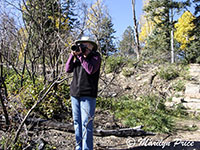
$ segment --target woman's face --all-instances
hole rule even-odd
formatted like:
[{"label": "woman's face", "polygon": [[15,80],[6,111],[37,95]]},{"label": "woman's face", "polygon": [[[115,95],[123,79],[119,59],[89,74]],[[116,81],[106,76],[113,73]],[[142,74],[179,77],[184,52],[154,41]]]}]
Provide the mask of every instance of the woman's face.
[{"label": "woman's face", "polygon": [[89,42],[82,42],[82,44],[88,48],[90,50],[92,50],[94,46]]},{"label": "woman's face", "polygon": [[86,47],[87,47],[85,52],[84,53],[85,58],[92,50],[94,46],[89,42],[82,42],[82,44]]}]

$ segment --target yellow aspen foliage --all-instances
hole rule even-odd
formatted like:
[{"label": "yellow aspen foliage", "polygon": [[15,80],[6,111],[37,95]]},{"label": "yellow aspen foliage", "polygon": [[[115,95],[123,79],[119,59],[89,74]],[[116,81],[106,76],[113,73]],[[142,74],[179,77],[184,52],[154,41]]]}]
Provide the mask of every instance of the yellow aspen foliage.
[{"label": "yellow aspen foliage", "polygon": [[180,43],[181,43],[180,49],[183,50],[185,49],[187,44],[192,40],[195,38],[193,37],[189,37],[189,32],[193,30],[195,27],[195,26],[192,22],[195,18],[191,12],[189,11],[185,11],[182,16],[177,20],[179,21],[175,24],[175,28],[176,30],[174,34],[175,39]]},{"label": "yellow aspen foliage", "polygon": [[[140,25],[141,23],[141,29],[139,39],[141,43],[146,43],[146,38],[147,40],[148,36],[150,36],[155,28],[155,25],[160,23],[161,21],[158,17],[154,17],[153,19],[149,17],[148,18],[148,14],[145,14],[141,16]],[[143,7],[145,7],[149,5],[149,0],[143,0]],[[162,10],[164,9],[159,9],[159,7],[156,11],[157,11],[157,13],[164,11]]]},{"label": "yellow aspen foliage", "polygon": [[105,14],[104,14],[103,10],[105,10],[105,8],[102,2],[102,0],[97,0],[96,3],[95,3],[89,8],[88,13],[89,11],[88,15],[87,28],[93,28],[91,29],[96,28],[96,29],[100,28],[100,26],[102,19],[103,18]]},{"label": "yellow aspen foliage", "polygon": [[[47,19],[49,19],[55,24],[54,27],[55,29],[59,29],[68,31],[70,27],[69,26],[69,18],[67,18],[65,14],[60,14],[59,12],[55,12],[51,11],[53,12],[46,12],[47,15],[39,16],[38,17],[37,21],[39,24],[43,21],[47,21]],[[27,0],[25,3],[25,5],[22,5],[22,9],[23,13],[28,14],[29,14],[29,11],[33,11],[33,10],[37,12],[41,12],[40,11],[41,7],[40,9],[39,4],[40,1],[34,1],[30,2],[30,0]],[[40,13],[38,14],[41,15]]]},{"label": "yellow aspen foliage", "polygon": [[[151,20],[146,17],[144,17],[145,21],[142,22],[144,22],[141,27],[141,30],[139,38],[140,42],[143,43],[143,42],[145,43],[147,38],[152,34],[153,30],[155,30],[156,23],[157,24],[161,23],[161,21],[158,17],[154,17],[154,21]],[[158,28],[157,30],[159,30]]]},{"label": "yellow aspen foliage", "polygon": [[19,57],[18,55],[19,60],[22,59],[23,55],[26,45],[27,45],[26,40],[28,36],[27,30],[23,28],[21,28],[20,30],[19,28],[18,35],[21,37],[22,41],[20,48]]},{"label": "yellow aspen foliage", "polygon": [[22,12],[28,13],[27,12],[27,7],[25,7],[28,5],[30,5],[30,2],[27,0],[26,2],[26,6],[24,4],[22,6]]},{"label": "yellow aspen foliage", "polygon": [[68,27],[69,22],[67,21],[70,19],[63,17],[65,16],[59,17],[61,18],[50,16],[47,17],[53,21],[51,22],[55,22],[55,26],[57,30],[58,29],[69,30],[69,25]]},{"label": "yellow aspen foliage", "polygon": [[154,28],[155,24],[151,21],[148,21],[146,18],[146,22],[142,25],[140,34],[139,39],[141,43],[144,42],[145,42],[145,41],[149,35],[151,35],[152,32]]}]

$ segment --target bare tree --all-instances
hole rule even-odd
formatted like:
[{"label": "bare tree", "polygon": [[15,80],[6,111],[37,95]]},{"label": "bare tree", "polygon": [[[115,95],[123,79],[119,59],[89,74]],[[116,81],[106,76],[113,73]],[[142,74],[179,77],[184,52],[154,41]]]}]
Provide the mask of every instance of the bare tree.
[{"label": "bare tree", "polygon": [[135,52],[137,56],[138,61],[140,57],[140,49],[139,38],[138,29],[136,16],[135,5],[135,0],[132,0],[132,4],[133,18],[133,27],[135,39],[135,46],[132,47],[135,47]]}]

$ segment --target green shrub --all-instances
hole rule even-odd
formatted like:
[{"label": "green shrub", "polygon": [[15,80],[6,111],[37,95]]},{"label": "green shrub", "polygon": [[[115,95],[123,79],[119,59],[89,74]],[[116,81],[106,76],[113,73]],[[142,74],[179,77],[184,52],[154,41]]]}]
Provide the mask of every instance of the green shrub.
[{"label": "green shrub", "polygon": [[8,150],[6,149],[13,150],[22,150],[23,148],[24,139],[23,138],[25,137],[19,137],[16,143],[14,144],[13,145],[14,132],[11,131],[10,134],[7,134],[1,137],[0,140],[0,149],[3,150]]},{"label": "green shrub", "polygon": [[139,100],[134,100],[132,97],[124,96],[120,98],[116,99],[112,98],[108,99],[104,99],[102,98],[98,101],[97,106],[98,107],[102,107],[105,109],[110,109],[115,115],[118,119],[122,120],[122,122],[125,126],[134,127],[140,125],[145,125],[144,129],[148,131],[159,132],[169,132],[174,129],[173,128],[173,120],[171,114],[167,109],[164,104],[164,100],[154,95],[148,95],[150,96],[141,97],[141,99]]},{"label": "green shrub", "polygon": [[109,98],[97,97],[97,99],[96,103],[97,107],[101,108],[103,110],[112,110],[114,105],[115,105],[114,100],[113,98]]},{"label": "green shrub", "polygon": [[177,80],[179,81],[175,81],[177,82],[172,85],[173,89],[177,92],[182,91],[184,91],[185,87],[185,81],[183,80]]},{"label": "green shrub", "polygon": [[173,121],[171,117],[171,116],[168,115],[168,112],[164,104],[164,100],[156,96],[144,96],[146,97],[141,97],[141,100],[135,100],[131,99],[121,100],[120,108],[119,108],[115,111],[116,115],[118,118],[123,119],[123,123],[128,126],[131,126],[144,125],[146,130],[150,131],[163,132],[168,132],[172,129],[173,125]]},{"label": "green shrub", "polygon": [[129,77],[134,74],[134,71],[132,69],[126,68],[122,70],[122,74],[126,77]]},{"label": "green shrub", "polygon": [[188,116],[189,114],[187,112],[186,110],[185,112],[186,108],[182,105],[184,104],[178,104],[174,106],[173,111],[170,111],[170,114],[173,116],[183,118]]},{"label": "green shrub", "polygon": [[101,97],[97,99],[97,107],[101,107],[99,108],[105,110],[109,110],[114,114],[117,119],[121,120],[124,125],[130,127],[134,127],[140,125],[144,125],[144,130],[149,131],[156,132],[160,132],[167,133],[173,131],[175,128],[174,123],[174,119],[178,117],[178,118],[182,118],[188,116],[188,114],[183,110],[185,109],[182,105],[178,105],[172,109],[168,109],[165,105],[165,99],[163,99],[155,95],[148,95],[140,98],[140,100],[135,100],[130,96],[123,96],[119,98],[103,98]]},{"label": "green shrub", "polygon": [[107,58],[106,61],[106,73],[110,73],[116,71],[117,71],[121,68],[119,67],[122,66],[125,62],[125,61],[124,57],[118,56],[111,56]]},{"label": "green shrub", "polygon": [[[16,94],[20,91],[22,87],[21,86],[21,77],[12,70],[8,70],[6,74],[7,74],[6,78],[5,83],[7,86],[7,91],[11,92],[9,93],[14,95]],[[28,79],[28,76],[26,72],[25,71],[23,82],[25,84],[30,84],[31,81]]]},{"label": "green shrub", "polygon": [[[13,72],[7,75],[6,83],[8,90],[8,94],[11,95],[16,95],[17,93],[17,101],[14,102],[19,112],[27,113],[27,110],[29,110],[39,98],[43,95],[45,91],[41,92],[45,87],[43,83],[43,78],[41,77],[36,78],[35,83],[34,85],[32,81],[30,78],[26,73],[24,76],[24,83],[22,87],[21,86],[21,81],[20,77]],[[41,104],[40,104],[36,107],[35,112],[41,116],[47,118],[59,118],[60,114],[62,114],[67,111],[71,111],[72,110],[68,109],[70,107],[69,94],[69,87],[67,83],[63,83],[62,85],[58,85],[57,88],[52,88],[48,95],[44,99]]]},{"label": "green shrub", "polygon": [[[47,95],[43,101],[36,107],[35,111],[41,115],[46,118],[59,118],[59,115],[63,113],[63,107],[70,107],[69,95],[69,86],[66,85],[68,84],[61,84],[63,85],[58,85],[57,89],[52,89]],[[26,109],[30,109],[35,102],[40,98],[40,94],[44,94],[45,93],[40,93],[44,87],[43,86],[42,82],[38,82],[37,80],[36,85],[38,86],[28,85],[26,86],[23,91],[20,92],[20,98],[22,102],[22,103]]]},{"label": "green shrub", "polygon": [[168,81],[169,80],[175,79],[175,78],[179,77],[179,73],[180,71],[176,65],[174,65],[170,64],[172,65],[167,65],[162,67],[158,73],[159,76],[161,76],[159,77]]},{"label": "green shrub", "polygon": [[190,66],[188,65],[181,65],[181,67],[180,65],[181,69],[179,73],[180,77],[183,77],[184,80],[191,80],[191,77],[189,73]]}]

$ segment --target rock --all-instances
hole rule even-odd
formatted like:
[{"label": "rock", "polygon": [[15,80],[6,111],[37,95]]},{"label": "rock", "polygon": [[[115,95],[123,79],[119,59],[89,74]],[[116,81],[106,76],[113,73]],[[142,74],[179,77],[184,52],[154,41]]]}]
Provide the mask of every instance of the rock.
[{"label": "rock", "polygon": [[183,103],[183,106],[187,108],[187,109],[198,110],[200,109],[200,103],[195,103],[189,102],[191,103]]},{"label": "rock", "polygon": [[199,99],[200,99],[200,85],[199,84],[187,83],[186,85],[185,96],[188,97]]},{"label": "rock", "polygon": [[182,97],[180,97],[176,98],[178,97],[174,97],[173,96],[172,101],[169,101],[165,102],[165,105],[168,107],[172,107],[176,105],[181,103],[184,98]]},{"label": "rock", "polygon": [[199,77],[200,73],[200,64],[191,64],[190,67],[189,72],[190,70],[190,75],[192,76]]},{"label": "rock", "polygon": [[198,103],[199,106],[200,104],[200,99],[190,98],[191,97],[186,97],[185,96],[184,101],[188,103],[192,102],[193,103]]},{"label": "rock", "polygon": [[142,79],[141,76],[139,76],[135,79],[138,81]]},{"label": "rock", "polygon": [[165,106],[170,108],[171,107],[175,106],[174,105],[174,103],[172,102],[165,102]]},{"label": "rock", "polygon": [[172,103],[171,105],[175,103],[181,102],[188,110],[193,110],[195,111],[200,109],[200,65],[198,64],[191,64],[190,66],[189,73],[191,77],[192,80],[188,81],[187,82],[185,85],[185,92],[183,93],[183,97],[180,93],[181,97],[175,98],[174,96],[173,98],[171,103]]},{"label": "rock", "polygon": [[173,97],[172,100],[172,102],[177,103],[175,104],[181,103],[184,98],[182,97]]}]

